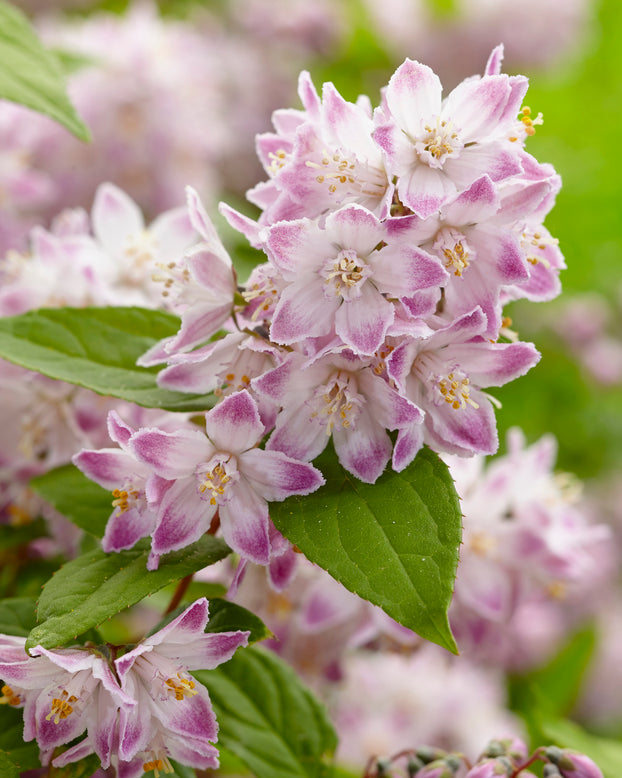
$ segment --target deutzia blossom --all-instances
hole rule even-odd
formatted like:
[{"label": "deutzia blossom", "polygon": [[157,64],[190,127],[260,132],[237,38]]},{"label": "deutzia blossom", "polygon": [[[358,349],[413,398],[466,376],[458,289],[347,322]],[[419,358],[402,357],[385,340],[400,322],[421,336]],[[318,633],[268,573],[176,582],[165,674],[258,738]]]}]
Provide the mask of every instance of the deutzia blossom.
[{"label": "deutzia blossom", "polygon": [[215,633],[205,633],[208,616],[208,602],[203,598],[194,603],[170,623],[115,661],[115,666],[123,691],[137,703],[133,709],[121,708],[119,722],[119,758],[129,763],[139,754],[144,763],[143,770],[169,768],[168,755],[197,768],[207,769],[218,767],[218,751],[212,744],[217,738],[218,728],[207,689],[190,675],[189,670],[212,669],[231,658],[238,648],[247,645],[249,633],[240,631]]},{"label": "deutzia blossom", "polygon": [[181,548],[195,541],[209,529],[212,520],[218,510],[223,536],[227,543],[244,558],[259,564],[268,565],[270,554],[268,501],[280,501],[292,494],[309,494],[325,482],[321,475],[312,465],[297,460],[277,451],[265,451],[256,447],[265,432],[256,403],[244,389],[227,397],[205,416],[206,434],[196,430],[181,430],[169,433],[153,428],[141,429],[133,435],[129,444],[135,456],[142,462],[150,466],[156,475],[174,482],[164,493],[159,501],[157,523],[153,533],[152,552],[157,555]]}]

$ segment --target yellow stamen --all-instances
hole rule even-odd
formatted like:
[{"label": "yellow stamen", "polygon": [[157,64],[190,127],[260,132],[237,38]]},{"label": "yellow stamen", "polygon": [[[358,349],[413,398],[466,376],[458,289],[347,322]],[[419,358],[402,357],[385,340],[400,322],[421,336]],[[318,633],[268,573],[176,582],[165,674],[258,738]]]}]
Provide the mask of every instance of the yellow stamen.
[{"label": "yellow stamen", "polygon": [[0,704],[7,704],[11,706],[16,706],[21,703],[21,699],[18,694],[14,692],[10,686],[6,685],[3,685],[0,690],[3,694],[0,698]]},{"label": "yellow stamen", "polygon": [[165,683],[168,688],[167,691],[172,694],[173,694],[176,700],[181,700],[187,697],[191,697],[197,694],[194,681],[190,678],[183,678],[178,672],[177,677],[178,681],[172,678],[165,679]]},{"label": "yellow stamen", "polygon": [[61,721],[59,720],[68,718],[74,710],[71,704],[76,702],[78,698],[72,695],[68,696],[68,692],[64,690],[60,698],[53,698],[50,713],[45,717],[48,721],[53,717],[54,723],[57,724]]}]

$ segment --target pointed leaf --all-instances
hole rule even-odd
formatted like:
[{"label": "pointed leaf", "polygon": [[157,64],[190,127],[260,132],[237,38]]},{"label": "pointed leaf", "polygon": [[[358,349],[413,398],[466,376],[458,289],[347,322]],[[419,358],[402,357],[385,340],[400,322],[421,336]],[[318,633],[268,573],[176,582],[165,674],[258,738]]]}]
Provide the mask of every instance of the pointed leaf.
[{"label": "pointed leaf", "polygon": [[114,554],[107,554],[100,550],[87,553],[66,564],[44,585],[36,614],[43,622],[33,629],[27,640],[27,648],[40,644],[47,648],[60,646],[149,595],[169,584],[216,562],[228,555],[230,550],[223,541],[212,536],[205,536],[190,546],[163,556],[156,571],[148,571],[146,567],[149,550],[149,539],[143,540],[132,549]]},{"label": "pointed leaf", "polygon": [[69,464],[54,469],[31,480],[30,485],[33,490],[48,502],[60,513],[76,525],[98,538],[103,538],[106,524],[113,510],[111,493],[89,479],[75,465]]},{"label": "pointed leaf", "polygon": [[0,60],[2,64],[0,71],[0,97],[23,105],[49,116],[61,124],[80,139],[88,140],[90,136],[88,129],[78,116],[66,93],[62,69],[54,55],[42,45],[25,15],[15,7],[0,0]]},{"label": "pointed leaf", "polygon": [[304,498],[292,497],[282,503],[271,503],[270,515],[277,528],[311,560],[326,570],[347,588],[382,608],[388,615],[425,638],[457,653],[457,648],[448,624],[447,611],[452,597],[461,533],[461,510],[448,468],[433,452],[425,447],[409,467],[400,473],[386,471],[373,486],[359,481],[341,467],[333,450],[328,450],[315,462],[328,482],[320,490]]},{"label": "pointed leaf", "polygon": [[20,770],[18,766],[5,751],[0,751],[0,774],[5,778],[19,778]]},{"label": "pointed leaf", "polygon": [[165,312],[138,308],[70,308],[42,309],[0,319],[0,356],[9,361],[53,378],[88,388],[100,394],[120,398],[148,407],[180,411],[202,411],[214,406],[214,396],[187,394],[158,388],[156,381],[158,367],[144,368],[136,366],[136,360],[158,341],[176,333],[179,328],[179,319]]},{"label": "pointed leaf", "polygon": [[254,613],[234,603],[220,598],[209,600],[209,620],[205,631],[212,633],[240,630],[245,631],[250,631],[249,644],[273,637],[273,633],[268,628]]},{"label": "pointed leaf", "polygon": [[275,655],[259,648],[254,647],[238,651],[230,661],[215,670],[195,672],[196,677],[208,688],[219,725],[218,744],[238,757],[257,778],[318,778],[331,774],[325,760],[336,748],[336,736],[323,707],[301,683],[294,671]]}]

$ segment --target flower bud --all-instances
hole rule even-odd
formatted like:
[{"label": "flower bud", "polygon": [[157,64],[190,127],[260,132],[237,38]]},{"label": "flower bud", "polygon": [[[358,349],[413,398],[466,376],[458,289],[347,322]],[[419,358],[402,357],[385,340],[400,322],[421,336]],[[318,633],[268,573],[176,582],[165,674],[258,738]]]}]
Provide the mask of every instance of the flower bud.
[{"label": "flower bud", "polygon": [[561,749],[554,746],[550,746],[545,751],[546,756],[557,768],[560,775],[564,778],[603,778],[602,772],[594,762],[587,756],[571,749]]},{"label": "flower bud", "polygon": [[507,756],[516,764],[527,759],[529,753],[526,745],[520,738],[513,737],[491,740],[482,753],[481,758],[487,757],[492,758]]},{"label": "flower bud", "polygon": [[467,774],[464,778],[505,778],[514,774],[514,766],[510,760],[506,757],[501,756],[497,758],[487,759],[476,764]]},{"label": "flower bud", "polygon": [[415,774],[417,778],[455,778],[456,773],[460,768],[462,764],[462,760],[454,754],[448,754],[448,755],[430,762]]}]

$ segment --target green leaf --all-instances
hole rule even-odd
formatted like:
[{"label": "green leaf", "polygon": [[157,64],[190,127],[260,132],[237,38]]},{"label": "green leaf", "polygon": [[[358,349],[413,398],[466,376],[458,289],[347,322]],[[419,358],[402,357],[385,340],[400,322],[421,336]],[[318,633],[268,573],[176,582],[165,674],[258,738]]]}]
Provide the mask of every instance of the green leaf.
[{"label": "green leaf", "polygon": [[5,778],[19,778],[20,770],[18,766],[9,756],[6,752],[0,750],[0,774]]},{"label": "green leaf", "polygon": [[622,741],[595,736],[587,732],[574,722],[559,718],[545,718],[542,723],[542,729],[544,736],[558,746],[574,749],[589,756],[599,767],[603,773],[605,778],[619,778],[622,774]]},{"label": "green leaf", "polygon": [[37,538],[47,535],[47,527],[46,522],[42,519],[38,519],[25,524],[16,526],[8,525],[0,525],[0,550],[11,549],[31,541]]},{"label": "green leaf", "polygon": [[[6,754],[11,761],[17,765],[20,771],[40,768],[39,749],[35,741],[25,743],[23,739],[23,723],[22,710],[7,706],[0,706],[0,750]],[[0,775],[4,777],[4,772],[0,771]]]},{"label": "green leaf", "polygon": [[510,693],[512,708],[529,717],[532,708],[537,708],[540,712],[544,711],[555,716],[565,716],[571,711],[579,695],[583,679],[594,651],[596,636],[592,628],[587,628],[575,633],[548,664],[528,674],[511,678]]},{"label": "green leaf", "polygon": [[218,744],[238,757],[257,778],[319,778],[331,773],[324,760],[336,749],[336,736],[323,707],[301,683],[293,670],[275,655],[256,647],[239,650],[230,661],[214,670],[193,673],[208,688],[219,725]]},{"label": "green leaf", "polygon": [[94,754],[92,754],[77,762],[69,764],[63,767],[56,767],[50,766],[48,774],[49,778],[91,778],[101,766],[100,759]]},{"label": "green leaf", "polygon": [[214,396],[186,394],[159,388],[155,380],[159,367],[143,368],[136,366],[136,360],[148,349],[160,340],[176,333],[179,328],[179,318],[165,312],[138,308],[108,308],[68,308],[42,309],[0,319],[0,357],[21,366],[70,383],[85,387],[103,395],[117,397],[151,408],[162,408],[174,411],[202,411],[214,406]]},{"label": "green leaf", "polygon": [[209,620],[206,628],[206,632],[214,633],[239,630],[244,631],[250,631],[249,642],[251,644],[274,636],[268,628],[255,614],[236,604],[220,598],[209,600]]},{"label": "green leaf", "polygon": [[2,65],[0,72],[0,97],[23,105],[49,116],[61,124],[80,139],[88,140],[90,136],[88,129],[78,116],[67,95],[65,88],[62,69],[53,54],[43,47],[25,15],[15,7],[0,0],[0,61]]},{"label": "green leaf", "polygon": [[360,482],[342,468],[332,450],[328,450],[315,462],[326,478],[326,485],[309,496],[292,498],[270,506],[271,517],[277,528],[311,560],[326,570],[347,588],[382,608],[388,615],[425,638],[457,653],[457,648],[449,627],[447,611],[451,600],[461,538],[461,513],[459,503],[448,468],[433,452],[425,447],[409,467],[400,473],[387,471],[372,485]]},{"label": "green leaf", "polygon": [[149,572],[146,568],[149,551],[149,539],[143,540],[132,549],[114,554],[107,554],[100,550],[85,554],[64,565],[44,587],[38,605],[37,616],[43,622],[34,628],[27,639],[27,648],[40,644],[47,648],[60,646],[167,585],[216,562],[227,556],[230,550],[222,540],[207,535],[190,546],[163,556],[157,570]]},{"label": "green leaf", "polygon": [[31,629],[36,625],[35,606],[35,600],[30,598],[21,597],[19,598],[8,598],[0,602],[0,633],[22,637],[27,637]]},{"label": "green leaf", "polygon": [[89,479],[74,465],[69,464],[54,469],[31,480],[30,485],[35,492],[49,503],[60,513],[76,525],[98,538],[103,537],[107,522],[113,510],[111,493]]}]

